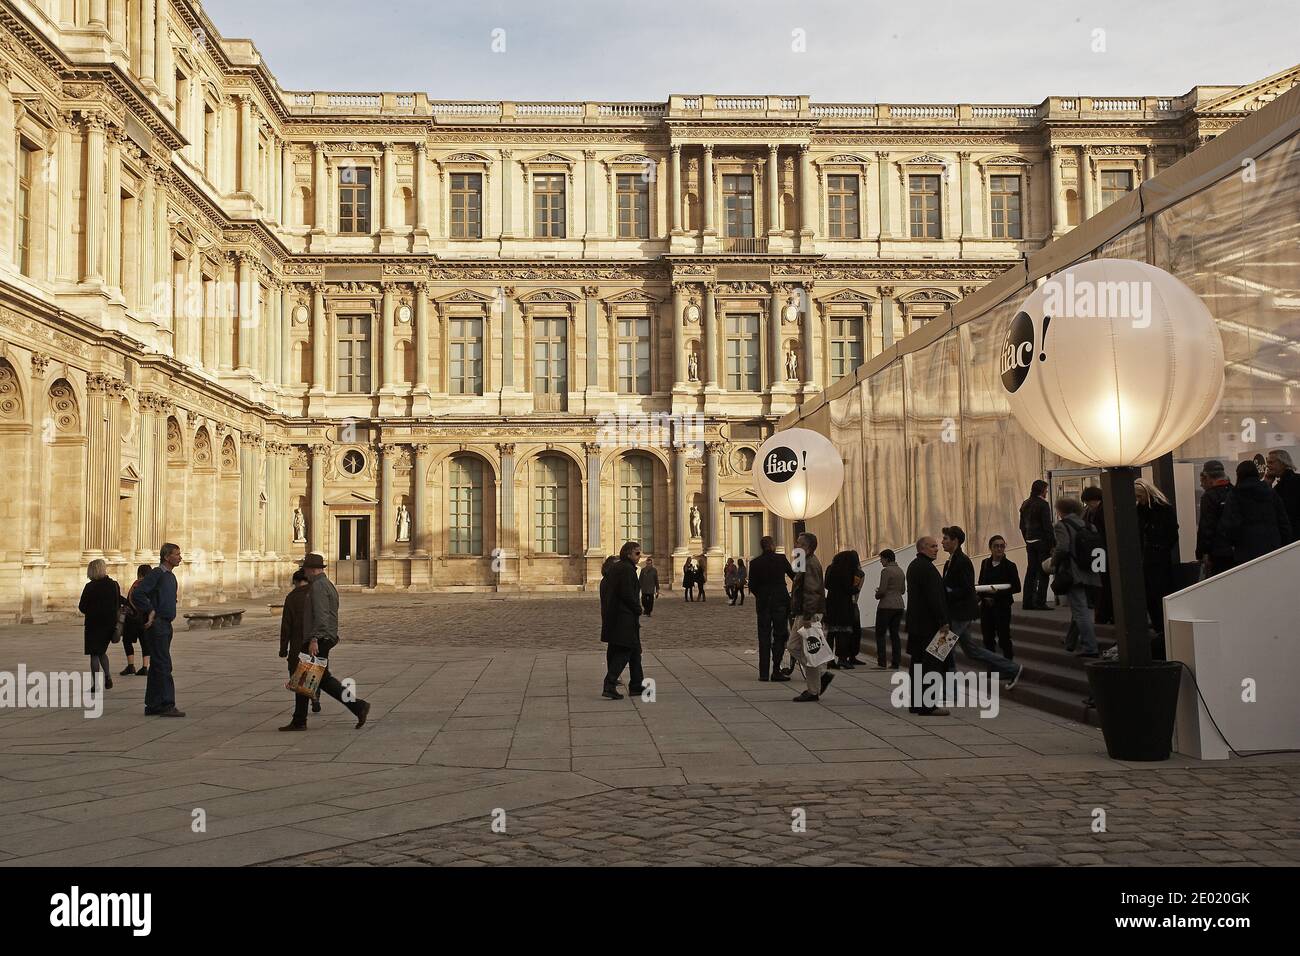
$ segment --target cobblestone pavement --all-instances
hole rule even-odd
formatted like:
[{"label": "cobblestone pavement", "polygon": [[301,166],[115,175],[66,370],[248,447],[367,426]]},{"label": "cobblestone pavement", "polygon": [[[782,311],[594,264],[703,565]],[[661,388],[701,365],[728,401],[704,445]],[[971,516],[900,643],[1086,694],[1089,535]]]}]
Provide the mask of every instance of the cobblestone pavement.
[{"label": "cobblestone pavement", "polygon": [[[571,865],[1016,865],[1294,865],[1300,862],[1300,822],[1296,821],[1300,768],[1293,765],[1245,769],[1076,774],[1035,777],[1008,775],[939,784],[860,783],[832,785],[653,787],[599,794],[508,812],[505,833],[493,832],[491,816],[273,861],[267,865]],[[806,832],[791,831],[798,809],[806,815]],[[1093,832],[1097,809],[1105,811],[1105,832]]]}]

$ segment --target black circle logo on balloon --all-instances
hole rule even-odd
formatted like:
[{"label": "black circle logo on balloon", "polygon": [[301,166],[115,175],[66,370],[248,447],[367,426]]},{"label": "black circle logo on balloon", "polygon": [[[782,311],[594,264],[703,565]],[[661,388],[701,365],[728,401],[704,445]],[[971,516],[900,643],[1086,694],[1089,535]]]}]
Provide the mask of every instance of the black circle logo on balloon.
[{"label": "black circle logo on balloon", "polygon": [[763,461],[763,473],[770,481],[781,483],[789,480],[798,470],[798,457],[792,449],[785,446],[780,446],[769,451]]},{"label": "black circle logo on balloon", "polygon": [[1020,311],[1013,318],[1008,328],[1000,359],[1000,368],[1001,380],[1006,390],[1011,393],[1016,392],[1025,381],[1034,358],[1035,333],[1033,320],[1026,312]]}]

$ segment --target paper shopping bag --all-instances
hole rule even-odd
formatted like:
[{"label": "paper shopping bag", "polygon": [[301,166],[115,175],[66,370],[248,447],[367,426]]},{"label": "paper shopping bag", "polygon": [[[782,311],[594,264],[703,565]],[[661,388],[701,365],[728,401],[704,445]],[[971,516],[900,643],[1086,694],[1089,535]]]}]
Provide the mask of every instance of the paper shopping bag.
[{"label": "paper shopping bag", "polygon": [[297,693],[309,697],[314,697],[319,689],[322,680],[328,665],[327,659],[323,657],[314,657],[305,653],[299,653],[299,660],[294,672],[286,686]]}]

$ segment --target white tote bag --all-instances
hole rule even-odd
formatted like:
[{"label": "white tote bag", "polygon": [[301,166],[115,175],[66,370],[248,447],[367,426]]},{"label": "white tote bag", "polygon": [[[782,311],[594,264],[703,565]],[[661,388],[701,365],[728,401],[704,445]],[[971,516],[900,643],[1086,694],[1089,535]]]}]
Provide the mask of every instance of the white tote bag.
[{"label": "white tote bag", "polygon": [[806,666],[818,667],[834,659],[834,653],[827,638],[823,627],[820,621],[813,621],[810,625],[800,628],[797,632],[802,644],[804,662]]}]

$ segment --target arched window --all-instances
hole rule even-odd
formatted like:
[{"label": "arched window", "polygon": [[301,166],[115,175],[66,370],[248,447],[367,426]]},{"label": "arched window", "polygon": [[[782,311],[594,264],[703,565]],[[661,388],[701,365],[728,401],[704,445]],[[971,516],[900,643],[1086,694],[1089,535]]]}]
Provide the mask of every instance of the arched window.
[{"label": "arched window", "polygon": [[626,541],[638,541],[644,553],[650,554],[654,552],[653,532],[653,464],[650,458],[643,455],[629,455],[620,460],[618,483],[618,513],[619,547]]},{"label": "arched window", "polygon": [[567,460],[557,455],[548,455],[536,459],[534,471],[534,546],[535,552],[550,554],[569,554],[569,469]]},{"label": "arched window", "polygon": [[450,466],[448,504],[449,553],[455,555],[481,555],[483,551],[483,469],[482,462],[470,456],[460,456],[451,460]]}]

